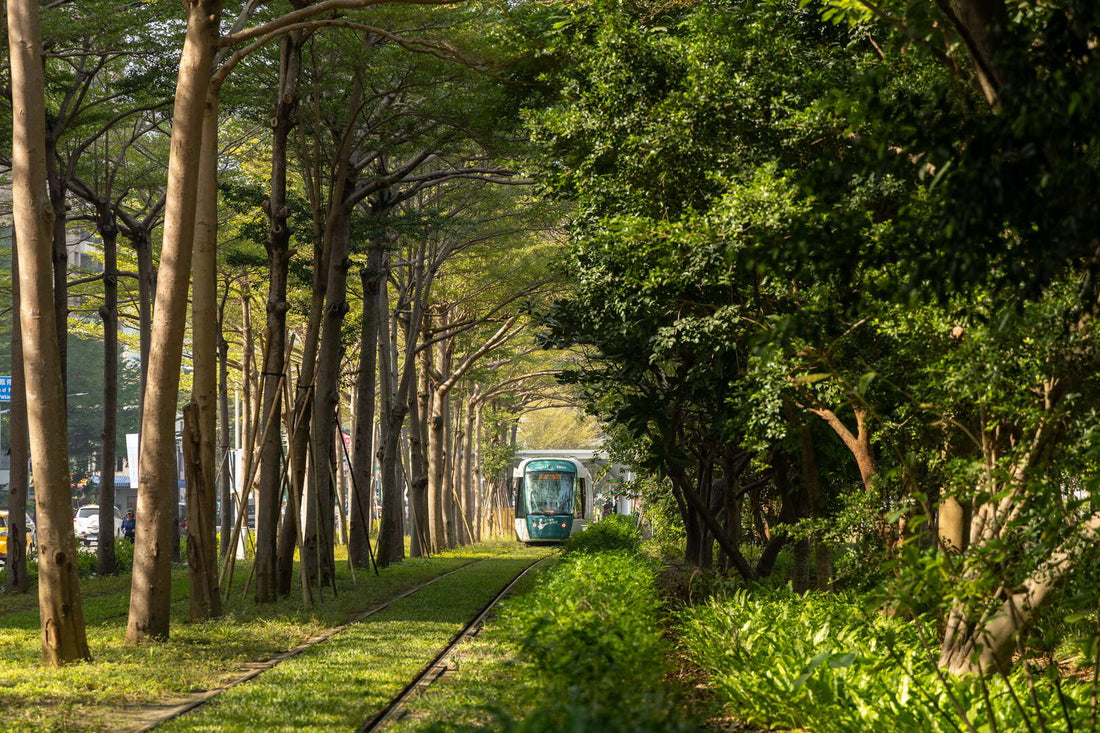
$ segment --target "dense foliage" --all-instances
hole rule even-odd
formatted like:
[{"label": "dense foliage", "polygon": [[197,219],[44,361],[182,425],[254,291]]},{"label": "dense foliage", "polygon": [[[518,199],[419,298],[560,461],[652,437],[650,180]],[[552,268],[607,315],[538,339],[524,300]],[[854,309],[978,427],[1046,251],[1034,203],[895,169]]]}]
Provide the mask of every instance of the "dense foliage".
[{"label": "dense foliage", "polygon": [[659,601],[655,581],[655,566],[636,551],[612,549],[600,552],[572,552],[540,577],[535,589],[509,605],[505,621],[516,644],[532,694],[528,714],[511,729],[519,731],[673,731],[694,729],[671,700],[662,682],[667,671],[666,646],[659,624]]},{"label": "dense foliage", "polygon": [[963,2],[931,12],[918,3],[784,2],[659,4],[596,0],[557,7],[541,38],[551,99],[528,115],[548,193],[574,204],[570,268],[577,282],[542,314],[546,344],[579,349],[584,357],[563,379],[582,388],[587,406],[647,466],[663,475],[687,534],[686,559],[706,568],[716,561],[751,581],[771,574],[784,547],[792,549],[795,590],[846,584],[867,588],[897,574],[905,609],[941,613],[945,623],[941,663],[956,671],[1008,664],[1025,630],[1056,600],[1062,614],[1096,607],[1073,578],[1092,563],[1095,527],[1094,438],[1097,369],[1093,216],[1080,194],[1100,183],[1087,116],[1095,95],[1095,8]]},{"label": "dense foliage", "polygon": [[927,648],[936,629],[896,618],[888,618],[865,607],[865,600],[855,596],[819,594],[798,597],[787,592],[739,592],[683,612],[682,641],[693,660],[709,674],[721,698],[745,721],[771,728],[802,728],[824,733],[894,730],[915,733],[968,730],[1034,730],[1063,731],[1088,729],[1096,687],[1084,681],[1055,682],[1048,673],[1057,667],[1021,669],[1008,678],[946,677],[939,673]]}]

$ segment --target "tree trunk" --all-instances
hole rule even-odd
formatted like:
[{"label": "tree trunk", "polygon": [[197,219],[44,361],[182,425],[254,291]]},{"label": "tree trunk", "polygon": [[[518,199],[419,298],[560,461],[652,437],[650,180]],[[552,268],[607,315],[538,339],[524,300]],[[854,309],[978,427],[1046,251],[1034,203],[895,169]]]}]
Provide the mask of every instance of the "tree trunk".
[{"label": "tree trunk", "polygon": [[430,390],[429,412],[426,419],[427,433],[427,476],[428,480],[427,493],[430,510],[429,521],[432,551],[437,552],[450,546],[448,535],[449,521],[444,507],[445,437],[445,396],[436,390]]},{"label": "tree trunk", "polygon": [[968,545],[967,539],[968,531],[967,513],[963,505],[954,496],[943,496],[940,501],[937,510],[938,537],[940,546],[945,552],[962,553]]},{"label": "tree trunk", "polygon": [[[334,421],[339,400],[339,369],[342,355],[341,332],[344,317],[348,311],[346,299],[346,279],[350,261],[348,257],[349,211],[339,202],[333,202],[326,234],[332,241],[326,292],[326,301],[317,367],[317,383],[314,397],[311,440],[313,478],[311,491],[316,500],[306,500],[304,535],[307,551],[301,556],[311,582],[318,585],[330,582],[335,574],[334,549],[335,527],[334,518],[334,493],[335,477],[333,473],[332,451],[334,443]],[[315,546],[316,552],[308,549]]]},{"label": "tree trunk", "polygon": [[[26,387],[23,363],[23,350],[20,312],[22,312],[19,281],[18,250],[14,240],[12,246],[12,311],[11,354],[12,364],[11,387],[11,400],[9,404],[9,440],[10,458],[8,507],[9,519],[17,520],[27,514],[26,504],[28,487],[28,449]],[[9,525],[5,588],[10,591],[25,593],[28,589],[26,527],[22,522],[12,521]]]},{"label": "tree trunk", "polygon": [[877,470],[876,463],[871,443],[872,432],[868,423],[869,417],[865,409],[854,408],[857,426],[857,430],[854,434],[839,418],[833,411],[823,408],[813,408],[808,410],[822,419],[829,425],[850,451],[858,467],[865,490],[869,492],[873,491],[873,480]]},{"label": "tree trunk", "polygon": [[219,444],[220,468],[218,476],[218,492],[221,506],[220,521],[220,536],[219,559],[223,560],[231,550],[231,529],[234,525],[234,513],[230,454],[231,442],[228,385],[228,343],[224,337],[224,314],[219,317],[218,369],[219,373]]},{"label": "tree trunk", "polygon": [[188,7],[188,20],[175,100],[162,251],[159,271],[145,405],[142,420],[135,552],[127,635],[128,643],[168,637],[170,616],[172,517],[178,494],[174,432],[190,267],[194,234],[199,155],[205,106],[222,4],[217,0],[190,0]]},{"label": "tree trunk", "polygon": [[117,229],[112,212],[104,205],[97,213],[98,229],[102,241],[104,258],[104,303],[99,309],[104,331],[104,356],[103,420],[102,424],[98,498],[99,506],[99,534],[97,542],[97,572],[101,575],[114,574],[117,570],[115,551],[115,524],[114,517],[115,489],[114,485],[118,400],[118,346]]},{"label": "tree trunk", "polygon": [[144,415],[144,401],[147,388],[148,370],[152,338],[153,297],[157,284],[156,270],[153,259],[151,239],[147,230],[140,230],[131,240],[135,252],[138,265],[138,305],[139,327],[140,375],[138,414]]},{"label": "tree trunk", "polygon": [[46,196],[44,72],[38,2],[14,0],[7,5],[12,105],[19,113],[13,116],[12,165],[13,220],[19,261],[20,308],[28,426],[32,468],[35,479],[39,545],[39,606],[43,662],[51,666],[91,658],[86,638],[76,561],[76,544],[72,518],[63,386],[50,257],[52,234],[52,211]]},{"label": "tree trunk", "polygon": [[61,133],[61,127],[57,126],[48,130],[45,138],[46,150],[46,176],[49,199],[53,211],[51,241],[53,272],[53,306],[55,310],[55,321],[58,327],[57,335],[63,394],[67,394],[67,343],[68,309],[67,233],[66,229],[67,217],[66,195],[67,188],[63,175],[58,169],[58,156],[57,145],[58,137]]},{"label": "tree trunk", "polygon": [[363,300],[360,337],[360,358],[356,384],[357,401],[352,454],[352,497],[350,505],[349,560],[357,567],[367,567],[370,559],[369,537],[372,519],[372,486],[374,471],[375,402],[379,324],[377,303],[381,284],[383,249],[381,241],[376,241],[369,251],[367,265],[359,271]]},{"label": "tree trunk", "polygon": [[[294,414],[291,454],[290,482],[292,486],[305,487],[307,448],[310,442],[318,348],[325,301],[325,285],[329,268],[331,238],[323,235],[319,223],[325,218],[320,201],[312,198],[314,226],[310,311],[302,346],[302,356],[294,401]],[[277,560],[279,593],[284,596],[291,591],[294,551],[298,536],[305,529],[300,520],[300,506],[285,513],[280,529]]]},{"label": "tree trunk", "polygon": [[200,408],[193,399],[183,410],[183,445],[188,516],[187,537],[187,551],[190,585],[190,620],[197,621],[211,619],[221,614],[221,599],[218,591],[216,561],[216,545],[212,542],[213,528],[213,485],[205,483],[210,477],[201,455],[205,439],[202,433]]},{"label": "tree trunk", "polygon": [[[263,414],[272,414],[277,423],[281,421],[281,382],[287,369],[285,352],[287,335],[286,315],[289,308],[287,300],[287,283],[290,258],[287,197],[287,164],[290,133],[297,122],[297,85],[301,52],[301,32],[296,32],[281,39],[279,87],[272,124],[273,128],[270,196],[266,207],[269,220],[269,234],[267,244],[269,280],[266,308],[267,331],[269,343],[262,375]],[[256,584],[255,600],[259,603],[274,602],[278,591],[277,541],[284,472],[282,462],[282,439],[280,430],[270,430],[261,449],[259,483],[257,502],[255,574]]]},{"label": "tree trunk", "polygon": [[973,614],[967,607],[957,603],[949,612],[939,662],[940,666],[955,674],[972,673],[987,675],[1008,672],[1020,637],[1035,621],[1039,613],[1052,599],[1053,593],[1073,565],[1080,541],[1095,542],[1100,525],[1100,516],[1093,515],[1082,527],[1081,535],[1067,541],[1066,546],[1058,549],[1014,590],[1000,593],[993,608],[978,615]]},{"label": "tree trunk", "polygon": [[191,618],[195,620],[212,618],[222,614],[217,569],[217,540],[214,527],[216,512],[215,478],[216,472],[217,344],[219,339],[217,297],[217,215],[218,102],[216,97],[208,95],[205,110],[196,201],[196,223],[193,268],[192,325],[193,401],[196,405],[192,435],[198,439],[193,467],[197,474],[188,484],[187,505],[188,518],[187,533],[188,563],[192,570],[190,580]]},{"label": "tree trunk", "polygon": [[394,356],[391,351],[389,307],[386,282],[383,278],[381,295],[378,300],[380,332],[379,344],[381,411],[380,449],[379,456],[382,490],[382,511],[379,529],[377,560],[379,566],[385,567],[404,558],[404,502],[400,484],[397,478],[397,467],[401,426],[404,421],[407,396],[402,396],[395,383],[397,379],[394,369]]},{"label": "tree trunk", "polygon": [[409,486],[409,501],[411,532],[411,544],[410,553],[412,557],[428,557],[439,549],[433,542],[431,505],[429,501],[429,462],[425,449],[425,435],[422,419],[424,415],[422,411],[423,399],[428,393],[428,351],[424,351],[420,360],[421,363],[417,379],[419,387],[417,396],[411,396],[408,402],[409,466],[410,477]]},{"label": "tree trunk", "polygon": [[[816,519],[822,519],[824,515],[822,481],[811,429],[809,425],[798,424],[794,406],[788,403],[785,408],[788,419],[797,431],[803,481],[808,497],[810,513]],[[819,590],[829,590],[832,586],[832,557],[830,548],[819,536],[813,542],[815,572],[814,587]]]},{"label": "tree trunk", "polygon": [[1003,34],[1008,21],[1008,14],[1003,0],[951,0],[950,5],[952,11],[949,18],[962,38],[963,43],[974,62],[977,79],[986,99],[993,108],[999,108],[1003,75],[998,63],[995,37]]}]

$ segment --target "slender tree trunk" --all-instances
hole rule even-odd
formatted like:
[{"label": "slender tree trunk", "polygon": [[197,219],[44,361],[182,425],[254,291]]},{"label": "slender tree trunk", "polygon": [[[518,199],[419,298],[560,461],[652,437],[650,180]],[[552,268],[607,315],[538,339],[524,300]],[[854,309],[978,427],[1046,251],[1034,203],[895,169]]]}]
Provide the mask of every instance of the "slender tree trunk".
[{"label": "slender tree trunk", "polygon": [[[242,357],[240,369],[241,395],[242,406],[239,426],[240,466],[239,474],[244,482],[252,473],[252,465],[255,458],[255,435],[256,427],[253,421],[253,403],[252,384],[253,366],[255,362],[255,342],[251,316],[251,284],[247,275],[241,279],[241,291],[240,295],[242,314],[241,332],[242,340]],[[247,520],[250,508],[245,498],[251,487],[237,486],[237,511],[245,514],[246,520],[243,526],[248,531]]]},{"label": "slender tree trunk", "polygon": [[[287,369],[285,357],[287,333],[286,316],[289,306],[287,299],[287,280],[290,259],[287,196],[287,164],[290,133],[297,122],[297,92],[301,47],[301,32],[284,37],[281,44],[278,98],[272,120],[273,130],[270,197],[266,207],[269,220],[269,233],[267,245],[269,280],[266,308],[267,330],[270,345],[263,369],[263,414],[272,414],[275,421],[281,421],[281,380]],[[257,603],[274,602],[278,590],[277,543],[280,504],[283,492],[282,437],[279,430],[271,430],[261,449],[259,488],[257,502],[257,527],[255,569]]]},{"label": "slender tree trunk", "polygon": [[377,563],[383,568],[404,559],[404,502],[401,487],[398,481],[397,468],[401,427],[404,422],[407,396],[402,396],[397,388],[390,335],[389,303],[386,282],[383,277],[382,288],[378,302],[380,331],[379,345],[381,410],[380,450],[379,455],[382,490],[382,511],[380,523],[377,553]]},{"label": "slender tree trunk", "polygon": [[[290,480],[292,486],[305,487],[307,449],[310,441],[317,357],[325,299],[325,286],[329,268],[331,237],[324,236],[320,223],[325,217],[319,200],[314,197],[312,201],[314,226],[310,311],[302,347],[302,355],[294,404],[294,429],[292,437]],[[300,527],[300,505],[285,513],[280,529],[277,561],[279,594],[289,594],[292,584],[294,553],[299,534],[304,532],[304,526]],[[308,158],[303,144],[302,159]]]},{"label": "slender tree trunk", "polygon": [[[794,405],[787,403],[784,407],[788,419],[797,431],[803,483],[807,492],[811,516],[819,520],[824,517],[824,507],[822,481],[812,431],[809,425],[798,423]],[[832,586],[832,557],[830,548],[819,536],[813,540],[815,575],[815,587],[819,590],[829,590]]]},{"label": "slender tree trunk", "polygon": [[99,534],[97,544],[97,571],[101,576],[116,573],[114,505],[115,501],[114,485],[118,400],[118,346],[117,229],[112,212],[105,206],[98,213],[98,229],[102,241],[104,257],[104,302],[99,310],[104,330],[104,362],[103,415],[99,472]]},{"label": "slender tree trunk", "polygon": [[9,439],[10,459],[8,504],[10,524],[9,528],[5,588],[11,591],[22,593],[28,591],[28,579],[26,558],[26,527],[17,520],[27,514],[26,504],[28,487],[28,438],[26,389],[21,323],[21,297],[19,284],[18,248],[12,240],[12,297],[13,311],[11,341],[12,374],[11,379],[11,400],[9,404]]},{"label": "slender tree trunk", "polygon": [[823,408],[813,408],[808,411],[818,416],[829,425],[849,450],[855,460],[861,475],[865,490],[869,492],[873,491],[873,480],[877,470],[876,463],[871,443],[872,432],[868,423],[869,417],[865,409],[854,408],[857,426],[855,434],[845,425],[833,411]]},{"label": "slender tree trunk", "polygon": [[188,519],[187,533],[188,563],[192,570],[190,579],[191,619],[196,620],[212,618],[221,615],[221,602],[218,584],[217,541],[214,528],[216,512],[215,477],[216,473],[217,385],[217,346],[219,338],[217,298],[217,196],[218,106],[217,97],[208,95],[205,110],[196,201],[196,218],[193,268],[192,337],[193,382],[192,399],[196,406],[192,436],[198,440],[193,468],[196,473],[188,483],[187,503]]},{"label": "slender tree trunk", "polygon": [[[411,520],[411,557],[424,557],[432,554],[439,549],[433,542],[428,470],[429,462],[424,450],[424,434],[421,408],[423,401],[420,396],[410,397],[408,406],[409,462],[410,479],[409,484],[409,500]],[[420,394],[426,395],[428,388],[428,350],[422,353],[418,381]]]},{"label": "slender tree trunk", "polygon": [[67,340],[68,314],[67,225],[66,184],[62,174],[58,169],[57,139],[61,132],[61,127],[48,130],[45,140],[46,148],[46,172],[48,193],[51,207],[53,211],[52,224],[53,304],[58,331],[57,335],[63,394],[67,393]]},{"label": "slender tree trunk", "polygon": [[52,237],[52,212],[46,194],[44,70],[38,2],[14,0],[7,5],[12,106],[18,113],[13,116],[12,165],[13,218],[19,261],[20,313],[30,450],[36,493],[39,545],[39,606],[43,662],[50,666],[91,658],[86,638],[76,561],[76,543],[72,520],[63,386],[50,257]]},{"label": "slender tree trunk", "polygon": [[144,403],[147,386],[147,378],[152,338],[153,296],[156,289],[156,271],[153,260],[151,239],[147,230],[140,230],[131,240],[136,256],[138,267],[138,296],[140,375],[138,414],[144,415]]},{"label": "slender tree trunk", "polygon": [[[339,369],[342,355],[341,332],[344,317],[349,309],[346,300],[346,279],[350,261],[348,257],[348,211],[334,202],[326,236],[332,239],[326,294],[326,302],[317,368],[317,377],[312,422],[313,492],[317,500],[306,502],[305,541],[308,550],[303,553],[303,563],[312,582],[319,584],[330,582],[335,573],[334,550],[335,529],[334,502],[335,477],[332,470],[332,456],[334,441],[334,420],[339,399]],[[308,549],[315,544],[317,553]]]},{"label": "slender tree trunk", "polygon": [[219,321],[218,365],[219,375],[219,443],[220,469],[218,475],[218,493],[221,507],[220,518],[220,536],[219,559],[223,559],[231,550],[231,528],[234,524],[234,514],[230,452],[232,445],[231,440],[228,383],[228,343],[224,337],[224,316]]},{"label": "slender tree trunk", "polygon": [[349,520],[349,557],[354,566],[365,567],[369,564],[369,535],[371,527],[371,490],[374,472],[375,399],[379,326],[377,302],[381,285],[383,246],[380,240],[369,250],[367,264],[360,272],[363,301],[360,336],[360,358],[356,386],[357,403],[352,455],[352,496]]},{"label": "slender tree trunk", "polygon": [[198,163],[205,105],[222,6],[218,0],[189,0],[188,19],[176,93],[161,262],[159,271],[148,375],[148,382],[142,422],[135,552],[127,635],[128,643],[168,637],[170,616],[172,519],[178,495],[175,443],[175,414],[178,391],[195,220]]},{"label": "slender tree trunk", "polygon": [[204,438],[202,434],[200,408],[193,399],[183,410],[183,446],[186,488],[186,499],[188,508],[187,551],[190,585],[190,620],[195,621],[207,620],[221,614],[221,601],[218,589],[216,565],[216,546],[212,540],[213,530],[213,486],[204,482],[210,477],[201,455]]}]

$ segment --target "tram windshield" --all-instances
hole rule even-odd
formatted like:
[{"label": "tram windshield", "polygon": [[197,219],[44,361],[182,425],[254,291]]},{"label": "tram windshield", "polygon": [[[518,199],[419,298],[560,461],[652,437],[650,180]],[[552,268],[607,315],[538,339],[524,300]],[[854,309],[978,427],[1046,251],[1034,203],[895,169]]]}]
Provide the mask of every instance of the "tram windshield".
[{"label": "tram windshield", "polygon": [[526,493],[527,513],[532,514],[573,514],[575,473],[532,471],[526,473]]}]

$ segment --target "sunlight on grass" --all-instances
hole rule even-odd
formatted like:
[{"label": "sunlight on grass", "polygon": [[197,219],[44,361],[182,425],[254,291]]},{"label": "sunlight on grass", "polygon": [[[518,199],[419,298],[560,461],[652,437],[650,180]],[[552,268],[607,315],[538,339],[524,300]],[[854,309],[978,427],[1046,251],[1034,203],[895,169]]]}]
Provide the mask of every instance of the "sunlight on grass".
[{"label": "sunlight on grass", "polygon": [[[129,591],[129,578],[89,578],[81,583],[86,595],[84,606],[93,662],[56,669],[39,667],[40,649],[37,608],[26,608],[26,598],[3,599],[8,605],[0,605],[0,699],[7,731],[107,731],[125,727],[119,712],[219,686],[237,676],[244,662],[268,659],[327,629],[345,622],[365,610],[412,586],[478,559],[496,556],[516,547],[515,542],[497,541],[451,552],[428,560],[409,560],[382,571],[380,576],[359,569],[353,585],[345,562],[337,569],[337,597],[327,591],[324,603],[305,608],[297,595],[263,607],[241,598],[249,568],[239,561],[223,618],[203,623],[189,623],[186,569],[173,571],[173,627],[169,641],[133,647],[123,644]],[[327,686],[307,674],[302,684]],[[414,635],[423,627],[414,626],[401,633]],[[464,595],[452,587],[451,595]]]}]

